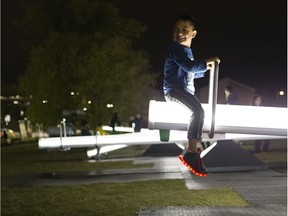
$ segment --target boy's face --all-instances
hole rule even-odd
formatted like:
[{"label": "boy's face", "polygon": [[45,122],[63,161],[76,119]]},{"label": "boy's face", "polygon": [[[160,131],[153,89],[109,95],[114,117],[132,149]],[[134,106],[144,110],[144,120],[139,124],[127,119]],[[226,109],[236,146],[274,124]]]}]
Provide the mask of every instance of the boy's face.
[{"label": "boy's face", "polygon": [[181,44],[182,45],[189,47],[191,46],[192,39],[196,36],[197,32],[194,28],[189,21],[181,20],[180,20],[175,23],[173,31],[173,40],[176,42]]}]

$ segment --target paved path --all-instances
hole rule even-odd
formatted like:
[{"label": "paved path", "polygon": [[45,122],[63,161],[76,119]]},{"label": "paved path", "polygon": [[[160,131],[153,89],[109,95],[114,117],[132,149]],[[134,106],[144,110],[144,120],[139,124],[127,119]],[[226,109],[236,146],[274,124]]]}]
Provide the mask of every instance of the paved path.
[{"label": "paved path", "polygon": [[[198,177],[190,173],[188,169],[184,167],[180,164],[179,170],[180,169],[186,182],[187,188],[191,190],[196,189],[203,189],[218,188],[231,187],[236,191],[249,203],[249,207],[180,207],[176,206],[162,207],[154,207],[150,208],[142,207],[139,211],[138,216],[156,216],[161,215],[170,216],[185,216],[189,215],[198,216],[211,216],[231,216],[235,215],[256,216],[273,216],[271,215],[280,216],[287,216],[287,173],[282,173],[268,169],[267,170],[263,170],[240,172],[209,173],[206,178]],[[173,158],[162,158],[162,165],[168,169],[175,168],[178,159],[176,157],[172,163]]]}]

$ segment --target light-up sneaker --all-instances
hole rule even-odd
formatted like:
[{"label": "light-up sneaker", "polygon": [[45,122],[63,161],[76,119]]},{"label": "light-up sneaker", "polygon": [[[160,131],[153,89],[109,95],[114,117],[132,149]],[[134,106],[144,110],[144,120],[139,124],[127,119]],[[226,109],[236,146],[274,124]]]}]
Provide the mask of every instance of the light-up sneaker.
[{"label": "light-up sneaker", "polygon": [[198,147],[197,152],[198,153],[194,153],[189,151],[185,148],[183,152],[179,156],[179,158],[184,165],[187,166],[190,171],[195,175],[203,177],[207,175],[207,170],[204,164],[203,160],[200,156],[200,153],[201,151]]}]

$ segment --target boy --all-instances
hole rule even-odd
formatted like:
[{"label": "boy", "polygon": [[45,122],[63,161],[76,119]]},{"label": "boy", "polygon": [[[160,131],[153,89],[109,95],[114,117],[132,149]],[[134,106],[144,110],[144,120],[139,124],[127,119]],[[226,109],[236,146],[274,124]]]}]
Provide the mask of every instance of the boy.
[{"label": "boy", "polygon": [[174,23],[173,36],[173,42],[170,46],[165,60],[164,71],[164,77],[163,88],[166,101],[176,102],[184,105],[191,110],[192,114],[189,122],[187,135],[188,141],[188,148],[185,149],[179,157],[183,164],[187,166],[193,173],[199,176],[206,176],[207,170],[200,156],[200,149],[196,147],[202,138],[202,132],[204,120],[204,111],[198,99],[194,95],[195,88],[194,87],[194,79],[204,77],[205,71],[212,69],[213,65],[215,61],[220,62],[219,57],[214,57],[202,60],[194,60],[191,48],[192,39],[196,36],[197,33],[194,18],[188,15],[182,15],[177,17]]}]

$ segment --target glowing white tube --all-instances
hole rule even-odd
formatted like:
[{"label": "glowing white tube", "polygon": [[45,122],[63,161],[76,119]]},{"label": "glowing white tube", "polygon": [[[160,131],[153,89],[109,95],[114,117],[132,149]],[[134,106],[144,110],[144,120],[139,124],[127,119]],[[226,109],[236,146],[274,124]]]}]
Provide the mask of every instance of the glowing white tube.
[{"label": "glowing white tube", "polygon": [[[158,129],[164,129],[171,130],[169,141],[164,143],[183,143],[187,141],[187,125],[191,112],[179,104],[173,103],[150,101],[148,125],[150,129],[157,129],[155,130],[141,130],[141,133],[135,133],[101,136],[84,136],[49,138],[41,138],[38,142],[39,149],[57,149],[80,148],[86,147],[92,149],[96,147],[100,148],[101,153],[130,145],[155,144],[163,143],[160,141]],[[227,105],[217,105],[216,110],[215,123],[215,136],[212,140],[228,139],[243,140],[269,138],[273,139],[278,138],[286,138],[287,136],[288,108],[266,107],[245,106]],[[203,136],[204,140],[210,140],[207,135],[210,129],[211,119],[211,113],[207,104],[202,104],[205,111],[204,128],[204,132]]]},{"label": "glowing white tube", "polygon": [[[116,126],[115,129],[115,131],[120,132],[130,132],[128,133],[134,132],[134,128],[130,127],[128,127]],[[103,128],[103,130],[108,131],[112,131],[112,127],[104,125]]]},{"label": "glowing white tube", "polygon": [[[222,105],[218,104],[216,107],[215,126],[215,133],[231,133],[256,134],[287,136],[287,124],[288,120],[287,116],[288,112],[288,108],[272,107],[240,106],[241,105]],[[189,111],[176,103],[171,103],[156,101],[150,101],[149,111],[148,128],[153,129],[186,130],[190,115]],[[210,112],[208,104],[202,104],[204,111],[205,109],[204,129],[203,127],[204,132],[208,132],[210,128],[211,116],[209,116]]]},{"label": "glowing white tube", "polygon": [[[157,130],[151,131],[153,130],[144,130],[140,133],[134,133],[114,135],[98,136],[80,136],[62,137],[62,140],[60,137],[56,138],[39,138],[38,145],[39,149],[50,149],[81,148],[86,147],[91,149],[97,147],[101,148],[99,153],[101,153],[105,150],[110,151],[111,148],[115,148],[125,145],[131,144],[135,145],[150,144],[154,144],[161,143],[159,136],[159,131]],[[170,143],[181,141],[185,138],[186,134],[182,132],[171,133],[171,139]],[[113,146],[115,147],[107,148],[101,149],[105,146]]]},{"label": "glowing white tube", "polygon": [[[62,137],[62,144],[60,138],[41,138],[38,143],[39,149],[59,149],[82,148],[90,148],[87,152],[88,157],[92,157],[100,153],[100,154],[112,151],[117,149],[126,147],[129,145],[143,145],[175,143],[187,145],[187,134],[186,130],[179,131],[175,130],[170,130],[170,137],[169,142],[160,142],[159,130],[144,130],[144,132],[139,133],[123,134],[117,135],[97,136],[97,140],[95,136],[88,136]],[[282,139],[286,136],[258,135],[250,134],[220,133],[216,133],[213,139],[209,138],[207,133],[203,133],[203,141],[214,141],[227,139],[240,140],[268,139]]]}]

